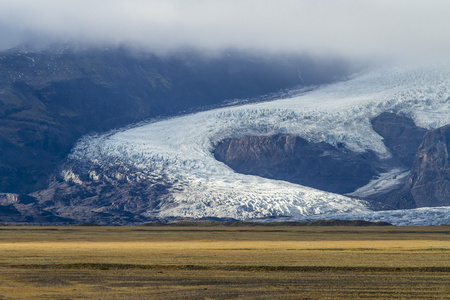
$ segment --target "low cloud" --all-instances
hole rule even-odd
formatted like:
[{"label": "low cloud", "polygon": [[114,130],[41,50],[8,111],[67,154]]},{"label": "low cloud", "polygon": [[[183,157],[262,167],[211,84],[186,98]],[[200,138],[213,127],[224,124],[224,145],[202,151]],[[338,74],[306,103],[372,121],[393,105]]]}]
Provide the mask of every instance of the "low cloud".
[{"label": "low cloud", "polygon": [[163,53],[185,47],[216,51],[229,48],[272,51],[299,52],[340,55],[359,58],[372,57],[388,58],[403,57],[416,59],[426,57],[448,58],[450,54],[450,0],[373,0],[369,1],[353,0],[267,0],[263,1],[253,0],[113,0],[0,0],[0,47],[4,49],[25,42],[65,41],[92,44],[123,44],[147,48],[152,51]]}]

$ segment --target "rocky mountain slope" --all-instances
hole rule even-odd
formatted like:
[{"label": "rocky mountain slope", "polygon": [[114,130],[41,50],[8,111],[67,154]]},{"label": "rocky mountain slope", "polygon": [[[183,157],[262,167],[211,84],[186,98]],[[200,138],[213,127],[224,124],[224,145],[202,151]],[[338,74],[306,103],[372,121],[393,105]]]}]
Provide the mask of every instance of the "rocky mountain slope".
[{"label": "rocky mountain slope", "polygon": [[255,175],[271,179],[282,180],[330,192],[342,194],[349,193],[366,184],[377,174],[377,165],[382,165],[374,152],[358,153],[350,151],[343,151],[325,142],[313,143],[297,136],[287,135],[273,135],[269,136],[254,136],[222,141],[217,146],[214,151],[215,158],[225,163],[238,173]]},{"label": "rocky mountain slope", "polygon": [[[336,60],[323,63],[301,56],[277,56],[251,55],[234,51],[214,57],[206,58],[199,54],[187,52],[162,57],[121,48],[107,49],[73,49],[58,45],[43,51],[36,51],[28,49],[13,49],[0,54],[0,192],[26,194],[46,187],[49,176],[67,155],[77,139],[90,132],[101,132],[149,118],[176,115],[187,111],[224,104],[227,99],[255,97],[304,83],[308,84],[327,83],[347,75],[349,70],[344,63]],[[303,83],[299,78],[298,71],[301,66]]]},{"label": "rocky mountain slope", "polygon": [[[382,173],[395,167],[407,171],[414,169],[411,174],[415,174],[418,163],[413,166],[413,161],[425,156],[422,149],[418,154],[419,145],[441,145],[439,159],[434,158],[432,162],[425,163],[429,168],[428,172],[437,172],[441,174],[439,180],[448,183],[444,175],[447,169],[445,156],[447,152],[445,141],[429,141],[429,133],[426,139],[422,140],[427,130],[416,126],[411,118],[387,112],[383,112],[371,120],[372,128],[383,138],[383,142],[392,155],[391,159],[381,159],[373,151],[355,152],[347,149],[341,144],[332,145],[322,142],[318,143],[310,142],[297,136],[285,135],[261,136],[253,136],[224,140],[217,145],[214,151],[215,158],[225,163],[239,173],[255,175],[271,179],[284,180],[294,183],[336,193],[343,194],[351,193],[357,189],[366,185]],[[400,195],[397,190],[382,191],[362,196],[365,200],[372,200],[374,207],[395,209],[431,206],[441,206],[450,204],[449,193],[445,189],[437,188],[441,195],[439,199],[427,200],[433,194],[428,191],[419,196],[417,192],[410,193],[412,187],[404,188],[400,184],[397,188],[403,191]],[[436,176],[427,176],[423,181],[430,185],[436,185]]]},{"label": "rocky mountain slope", "polygon": [[[105,224],[136,224],[151,220],[164,220],[174,218],[218,218],[251,219],[259,218],[302,220],[335,218],[390,222],[399,225],[444,224],[450,222],[449,206],[434,207],[448,202],[433,202],[422,208],[397,210],[402,207],[414,208],[422,205],[420,201],[405,194],[410,173],[415,167],[408,164],[417,148],[424,131],[439,129],[450,122],[448,69],[393,68],[376,71],[358,76],[351,80],[326,86],[310,91],[300,91],[284,99],[216,109],[142,124],[101,135],[87,136],[78,142],[61,172],[55,176],[48,188],[32,194],[30,198],[20,200],[13,207],[25,214],[25,208],[40,208],[56,217],[82,222],[93,222]],[[220,145],[225,145],[223,155],[233,160],[246,163],[254,169],[275,168],[279,175],[302,175],[306,173],[325,187],[340,188],[347,175],[362,181],[346,189],[355,191],[341,195],[285,181],[238,173],[216,159],[214,152],[220,152]],[[342,178],[330,178],[328,169],[341,174]],[[235,159],[234,153],[242,154],[245,159]],[[295,164],[307,168],[299,171],[295,170]],[[357,162],[368,167],[358,169]],[[314,160],[315,164],[308,165],[307,160]],[[308,158],[302,166],[304,155]],[[282,172],[285,167],[292,171]],[[426,133],[422,145],[426,144]]]},{"label": "rocky mountain slope", "polygon": [[[103,130],[149,115],[167,116],[100,134],[86,135],[80,139],[57,171],[52,173],[49,167],[40,173],[52,174],[46,184],[31,181],[25,185],[29,192],[20,194],[0,194],[0,214],[5,222],[131,224],[178,218],[271,219],[308,220],[332,218],[390,222],[399,225],[438,225],[450,222],[448,191],[448,144],[446,124],[450,123],[450,98],[449,67],[392,67],[360,74],[349,80],[313,88],[291,90],[276,98],[258,98],[248,102],[236,101],[232,107],[224,104],[225,95],[252,93],[262,83],[249,81],[243,88],[242,79],[233,72],[214,77],[211,72],[217,65],[220,70],[228,69],[216,59],[187,63],[187,58],[168,58],[162,63],[160,58],[146,57],[150,62],[146,65],[134,55],[126,54],[125,64],[117,63],[110,72],[93,68],[86,77],[42,84],[19,83],[31,89],[28,97],[48,121],[40,121],[38,128],[53,129],[76,135],[92,130]],[[42,165],[54,158],[53,171],[68,150],[58,152],[60,142],[18,143],[17,138],[26,139],[8,129],[3,148],[14,159],[14,151],[29,157],[30,149],[42,150],[39,159],[49,153],[51,159],[43,159]],[[16,115],[14,110],[2,120],[6,129],[9,122],[23,123],[26,115],[36,110],[29,108]],[[219,80],[221,85],[227,82],[234,83],[236,88],[208,89],[210,81]],[[259,78],[261,69],[247,66],[248,78]],[[195,109],[205,104],[210,108],[176,116],[183,109]],[[162,69],[151,75],[145,73],[159,62]],[[184,86],[184,78],[174,76],[180,73],[193,77],[186,80],[192,84]],[[135,70],[141,79],[133,80],[128,78]],[[261,77],[269,82],[276,72]],[[292,66],[287,63],[282,73],[286,75]],[[322,78],[322,82],[333,80],[329,74]],[[265,71],[279,64],[267,63]],[[146,77],[144,87],[135,85]],[[254,65],[247,58],[238,62]],[[207,66],[203,72],[196,73],[203,64]],[[93,112],[102,110],[103,116],[96,116]],[[14,165],[4,159],[3,166]],[[5,89],[7,94],[16,81]],[[123,74],[116,69],[117,65],[123,68]],[[157,77],[159,84],[150,84]],[[139,70],[136,64],[147,66]],[[225,66],[234,65],[228,60]]]},{"label": "rocky mountain slope", "polygon": [[395,166],[410,172],[405,182],[390,190],[382,190],[378,193],[363,196],[363,198],[373,202],[373,207],[380,209],[392,208],[390,209],[442,206],[450,206],[450,173],[449,158],[450,148],[449,137],[450,125],[430,131],[417,127],[411,119],[390,113],[383,113],[371,120],[373,129],[383,137],[383,141],[393,157],[384,161],[371,151],[360,153],[350,151],[342,147],[334,147],[326,143],[313,143],[299,137],[288,135],[254,136],[224,140],[217,145],[214,151],[215,158],[225,163],[238,173],[256,175],[272,179],[283,180],[335,193],[346,194],[366,185],[377,176]]},{"label": "rocky mountain slope", "polygon": [[421,128],[415,125],[414,121],[410,118],[385,112],[377,116],[371,120],[372,127],[379,135],[383,137],[383,141],[394,157],[402,163],[409,169],[411,168],[414,158],[421,143],[424,135],[427,130],[425,128]]},{"label": "rocky mountain slope", "polygon": [[406,189],[409,190],[417,206],[446,206],[450,205],[450,124],[446,126],[427,132],[424,137],[416,156],[414,160],[413,166],[406,185]]}]

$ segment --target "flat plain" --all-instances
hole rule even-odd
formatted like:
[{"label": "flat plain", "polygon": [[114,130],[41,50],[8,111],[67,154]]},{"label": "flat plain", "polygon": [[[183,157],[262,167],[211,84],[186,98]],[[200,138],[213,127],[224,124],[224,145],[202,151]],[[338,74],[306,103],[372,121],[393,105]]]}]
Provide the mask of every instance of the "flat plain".
[{"label": "flat plain", "polygon": [[236,299],[318,299],[450,299],[450,226],[418,227],[371,226],[367,227],[335,226],[147,226],[125,227],[75,226],[57,227],[29,226],[0,226],[0,299]]}]

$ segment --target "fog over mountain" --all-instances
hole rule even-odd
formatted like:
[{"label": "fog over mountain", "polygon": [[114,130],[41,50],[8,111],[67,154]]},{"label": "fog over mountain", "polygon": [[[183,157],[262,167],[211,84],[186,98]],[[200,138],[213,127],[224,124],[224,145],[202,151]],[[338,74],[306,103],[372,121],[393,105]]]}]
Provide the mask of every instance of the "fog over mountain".
[{"label": "fog over mountain", "polygon": [[354,58],[400,58],[404,59],[447,58],[450,51],[450,28],[448,18],[450,2],[443,0],[399,0],[395,1],[379,0],[368,1],[350,0],[333,1],[291,0],[275,1],[239,0],[193,1],[171,0],[167,1],[155,0],[76,0],[39,0],[1,0],[0,5],[0,46],[3,50],[27,42],[40,47],[50,41],[68,41],[86,45],[125,45],[139,47],[159,53],[166,53],[184,47],[201,49],[210,53],[229,48],[245,50],[255,50],[311,53],[325,55],[331,54]]}]

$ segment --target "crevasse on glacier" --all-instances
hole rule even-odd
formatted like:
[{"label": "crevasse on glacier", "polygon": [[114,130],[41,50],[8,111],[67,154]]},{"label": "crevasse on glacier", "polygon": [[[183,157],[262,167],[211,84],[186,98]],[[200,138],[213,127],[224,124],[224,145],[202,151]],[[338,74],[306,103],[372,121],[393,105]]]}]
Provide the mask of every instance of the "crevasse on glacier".
[{"label": "crevasse on glacier", "polygon": [[[162,205],[159,211],[160,217],[177,216],[198,218],[203,217],[229,217],[238,219],[261,218],[277,216],[299,220],[321,218],[380,220],[402,225],[442,224],[450,222],[450,207],[408,210],[375,212],[370,210],[365,202],[348,197],[289,183],[236,173],[225,165],[215,160],[212,151],[219,141],[230,138],[254,135],[293,134],[314,142],[325,142],[335,145],[339,143],[353,151],[361,152],[371,150],[384,159],[391,155],[383,144],[382,139],[370,126],[370,119],[387,111],[411,117],[418,126],[431,129],[450,123],[450,101],[449,76],[450,70],[449,66],[431,67],[392,67],[366,73],[347,81],[321,87],[299,95],[273,101],[211,110],[149,123],[103,135],[81,139],[72,152],[69,158],[80,163],[106,166],[113,168],[119,165],[143,178],[163,175],[173,183],[166,201],[167,205]],[[377,183],[372,182],[362,189],[369,189]],[[388,174],[399,171],[391,169],[383,179],[389,178]]]}]

